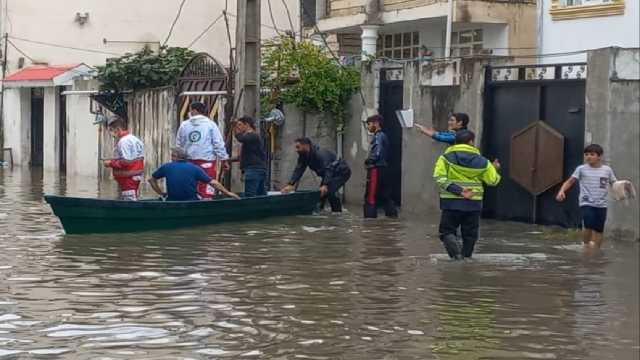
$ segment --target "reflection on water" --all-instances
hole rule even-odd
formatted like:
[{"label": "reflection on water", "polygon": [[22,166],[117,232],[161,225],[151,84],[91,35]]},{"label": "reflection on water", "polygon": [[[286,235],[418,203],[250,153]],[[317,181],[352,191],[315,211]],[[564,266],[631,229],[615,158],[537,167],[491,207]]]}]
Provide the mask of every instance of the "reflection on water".
[{"label": "reflection on water", "polygon": [[42,192],[86,196],[113,192],[82,179],[57,180],[46,174],[44,186],[40,174],[6,169],[0,180],[0,358],[95,359],[199,359],[223,358],[292,359],[636,359],[640,353],[638,342],[638,245],[632,242],[608,243],[602,255],[585,257],[576,243],[561,236],[548,236],[549,230],[520,224],[485,224],[477,254],[503,253],[538,256],[481,256],[468,264],[434,260],[433,254],[442,253],[433,219],[364,221],[351,213],[340,217],[325,215],[274,219],[262,222],[225,225],[167,232],[120,235],[65,236],[42,198]]}]

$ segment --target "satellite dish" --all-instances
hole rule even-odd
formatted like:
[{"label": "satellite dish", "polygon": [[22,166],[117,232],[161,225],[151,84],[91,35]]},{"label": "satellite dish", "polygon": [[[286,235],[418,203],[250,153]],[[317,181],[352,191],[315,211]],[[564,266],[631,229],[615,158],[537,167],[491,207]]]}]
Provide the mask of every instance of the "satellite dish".
[{"label": "satellite dish", "polygon": [[266,122],[272,122],[277,126],[281,126],[283,125],[285,121],[285,117],[283,113],[283,112],[278,109],[273,109],[266,118],[262,119]]}]

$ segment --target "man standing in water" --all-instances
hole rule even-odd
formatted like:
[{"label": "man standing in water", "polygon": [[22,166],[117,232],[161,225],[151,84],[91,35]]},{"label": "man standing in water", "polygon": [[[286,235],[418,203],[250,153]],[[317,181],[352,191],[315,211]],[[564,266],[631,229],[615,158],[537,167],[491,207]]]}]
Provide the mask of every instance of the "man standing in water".
[{"label": "man standing in water", "polygon": [[244,116],[235,121],[235,126],[236,138],[241,144],[240,153],[229,161],[232,162],[239,161],[241,170],[244,177],[244,197],[250,197],[266,195],[266,179],[267,175],[266,154],[264,150],[262,139],[256,130],[255,120],[252,117]]},{"label": "man standing in water", "polygon": [[308,167],[318,175],[322,179],[320,184],[321,202],[321,208],[324,208],[325,203],[328,199],[333,212],[342,212],[342,203],[337,193],[339,189],[345,185],[351,175],[351,171],[347,163],[342,159],[338,159],[335,153],[313,144],[309,138],[298,138],[295,142],[295,148],[298,155],[297,165],[288,184],[280,191],[287,193],[295,190],[295,186],[300,180]]},{"label": "man standing in water", "polygon": [[[444,154],[439,157],[436,163],[433,176],[440,189],[440,206],[442,213],[439,229],[440,237],[450,258],[458,260],[465,258],[471,258],[479,233],[479,224],[484,190],[483,183],[492,186],[497,186],[501,179],[497,171],[501,167],[498,159],[492,163],[481,155],[478,149],[474,146],[475,134],[467,130],[456,132],[456,143],[447,149]],[[458,242],[457,233],[459,227],[461,229],[462,239],[462,244]]]},{"label": "man standing in water", "polygon": [[[190,106],[189,119],[182,122],[178,130],[176,143],[178,147],[182,148],[186,153],[190,162],[202,168],[209,177],[216,179],[218,166],[222,163],[222,167],[226,169],[228,165],[225,160],[229,159],[223,138],[217,125],[205,115],[207,111],[206,105],[200,102],[193,102]],[[198,193],[202,199],[209,199],[213,197],[214,193],[214,189],[207,183],[200,182],[198,185]]]},{"label": "man standing in water", "polygon": [[129,200],[134,201],[138,200],[138,192],[140,183],[144,175],[144,146],[141,140],[128,132],[126,122],[119,117],[115,117],[108,122],[108,129],[110,133],[117,141],[114,150],[114,159],[106,160],[103,163],[104,166],[112,169],[114,178],[118,184],[119,192],[119,196],[121,200]]},{"label": "man standing in water", "polygon": [[378,204],[382,204],[386,217],[398,217],[398,212],[396,206],[391,198],[391,186],[389,182],[388,159],[389,141],[385,133],[382,131],[383,119],[380,115],[375,115],[369,117],[366,121],[368,131],[373,134],[373,138],[370,144],[369,155],[365,162],[367,170],[367,180],[365,192],[364,218],[377,218]]}]

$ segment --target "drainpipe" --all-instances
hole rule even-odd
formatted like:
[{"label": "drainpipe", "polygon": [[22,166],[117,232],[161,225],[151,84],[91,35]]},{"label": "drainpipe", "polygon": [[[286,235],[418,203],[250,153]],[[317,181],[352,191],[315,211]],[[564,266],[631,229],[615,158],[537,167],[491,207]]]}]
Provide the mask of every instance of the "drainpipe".
[{"label": "drainpipe", "polygon": [[444,57],[448,59],[451,55],[451,44],[452,28],[454,8],[454,0],[448,0],[448,7],[447,16],[446,31],[445,52]]},{"label": "drainpipe", "polygon": [[361,61],[367,61],[369,56],[376,57],[376,52],[379,26],[377,25],[361,25],[362,32],[361,37],[362,43]]},{"label": "drainpipe", "polygon": [[315,7],[316,13],[316,23],[325,18],[327,14],[327,0],[316,0],[315,4],[316,8]]},{"label": "drainpipe", "polygon": [[362,44],[362,49],[361,56],[362,61],[367,61],[369,56],[375,57],[377,53],[376,49],[379,29],[382,24],[381,17],[381,0],[366,0],[364,8],[366,18],[364,25],[361,26],[362,32],[361,36]]}]

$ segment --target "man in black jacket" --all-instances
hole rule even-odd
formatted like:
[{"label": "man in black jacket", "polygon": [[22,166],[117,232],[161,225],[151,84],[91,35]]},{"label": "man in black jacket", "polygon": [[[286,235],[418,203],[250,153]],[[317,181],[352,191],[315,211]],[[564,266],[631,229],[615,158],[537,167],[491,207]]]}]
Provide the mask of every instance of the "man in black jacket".
[{"label": "man in black jacket", "polygon": [[386,135],[382,130],[383,118],[379,115],[369,116],[366,122],[369,132],[374,133],[373,138],[370,144],[369,155],[365,162],[367,170],[367,181],[365,193],[364,218],[377,218],[377,205],[381,204],[385,211],[386,217],[397,217],[398,213],[397,209],[391,197],[391,188],[389,183],[388,162],[389,141]]},{"label": "man in black jacket", "polygon": [[283,194],[295,190],[296,185],[302,177],[308,166],[317,176],[321,177],[321,184],[319,189],[321,193],[321,208],[323,208],[327,199],[331,205],[332,212],[342,212],[342,205],[340,199],[337,195],[337,191],[347,182],[351,175],[351,171],[347,163],[342,159],[337,159],[336,154],[330,151],[313,144],[309,138],[304,137],[296,139],[295,144],[296,151],[299,155],[296,167],[287,186],[282,189]]}]

